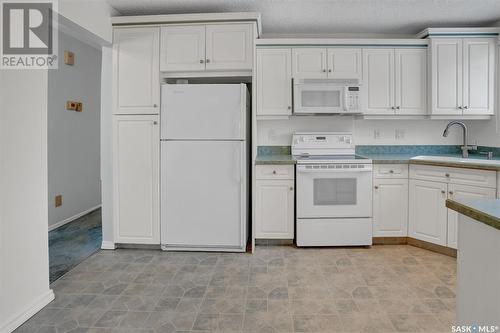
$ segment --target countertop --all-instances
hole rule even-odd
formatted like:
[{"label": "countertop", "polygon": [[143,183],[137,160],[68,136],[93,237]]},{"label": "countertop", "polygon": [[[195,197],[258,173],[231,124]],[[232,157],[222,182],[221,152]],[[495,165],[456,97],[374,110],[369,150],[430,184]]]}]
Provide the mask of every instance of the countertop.
[{"label": "countertop", "polygon": [[496,229],[500,230],[500,199],[462,199],[454,200],[448,199],[446,202],[446,207],[447,207],[473,219],[488,225]]},{"label": "countertop", "polygon": [[296,163],[296,161],[291,154],[270,154],[268,155],[257,155],[255,163],[257,165],[264,165],[268,164],[275,165],[292,165]]}]

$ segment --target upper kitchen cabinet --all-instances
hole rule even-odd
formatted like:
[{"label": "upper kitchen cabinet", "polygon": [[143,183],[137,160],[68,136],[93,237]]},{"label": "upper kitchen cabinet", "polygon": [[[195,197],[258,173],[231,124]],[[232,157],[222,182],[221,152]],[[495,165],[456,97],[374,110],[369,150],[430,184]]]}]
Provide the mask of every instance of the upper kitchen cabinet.
[{"label": "upper kitchen cabinet", "polygon": [[160,93],[159,62],[159,28],[155,27],[133,27],[129,28],[115,28],[114,32],[113,55],[113,114],[158,114],[159,110]]},{"label": "upper kitchen cabinet", "polygon": [[257,105],[256,114],[259,116],[289,116],[292,112],[292,72],[291,68],[292,52],[290,48],[270,48],[268,49],[257,49],[256,55],[257,59],[256,66],[256,75]]},{"label": "upper kitchen cabinet", "polygon": [[196,25],[194,26],[167,26],[161,28],[161,50],[160,57],[161,61],[160,66],[161,71],[198,71],[205,70],[205,25]]},{"label": "upper kitchen cabinet", "polygon": [[254,25],[249,23],[242,24],[224,23],[222,24],[196,25],[180,25],[161,27],[161,39],[160,68],[162,72],[192,72],[215,71],[251,71],[253,62]]},{"label": "upper kitchen cabinet", "polygon": [[253,64],[253,26],[250,24],[215,24],[206,26],[206,70],[252,70]]},{"label": "upper kitchen cabinet", "polygon": [[433,115],[471,116],[478,115],[493,115],[494,92],[495,58],[495,38],[432,38],[430,44],[432,77],[431,81],[432,101],[431,106]]},{"label": "upper kitchen cabinet", "polygon": [[424,48],[412,48],[390,49],[376,48],[378,49],[363,49],[363,56],[364,104],[363,113],[371,115],[426,115],[427,65],[427,50]]},{"label": "upper kitchen cabinet", "polygon": [[292,70],[294,78],[322,78],[345,79],[357,79],[361,80],[362,76],[362,64],[361,49],[357,48],[316,48],[302,47],[292,49]]}]

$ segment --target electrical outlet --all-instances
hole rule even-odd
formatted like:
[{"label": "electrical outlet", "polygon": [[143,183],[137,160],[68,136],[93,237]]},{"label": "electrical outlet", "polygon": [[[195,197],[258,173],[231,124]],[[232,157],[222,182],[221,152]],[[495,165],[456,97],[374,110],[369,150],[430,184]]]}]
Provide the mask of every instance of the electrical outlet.
[{"label": "electrical outlet", "polygon": [[395,139],[398,140],[403,140],[405,137],[405,130],[403,129],[395,129]]},{"label": "electrical outlet", "polygon": [[380,131],[379,129],[375,129],[373,132],[373,138],[376,139],[380,139]]},{"label": "electrical outlet", "polygon": [[74,64],[74,53],[66,50],[65,52],[64,50],[64,63],[67,65],[73,66]]},{"label": "electrical outlet", "polygon": [[66,109],[71,111],[82,112],[83,110],[83,105],[81,102],[73,101],[67,101],[66,104]]},{"label": "electrical outlet", "polygon": [[55,198],[55,207],[58,207],[62,206],[62,195],[58,194],[60,195],[56,195]]}]

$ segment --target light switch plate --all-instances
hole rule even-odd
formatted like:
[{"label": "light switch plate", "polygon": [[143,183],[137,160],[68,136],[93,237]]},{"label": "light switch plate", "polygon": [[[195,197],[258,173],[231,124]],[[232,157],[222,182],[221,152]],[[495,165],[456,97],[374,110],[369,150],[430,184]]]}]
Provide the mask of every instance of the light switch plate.
[{"label": "light switch plate", "polygon": [[74,65],[74,53],[66,50],[64,52],[64,62],[66,65],[70,65],[70,66]]}]

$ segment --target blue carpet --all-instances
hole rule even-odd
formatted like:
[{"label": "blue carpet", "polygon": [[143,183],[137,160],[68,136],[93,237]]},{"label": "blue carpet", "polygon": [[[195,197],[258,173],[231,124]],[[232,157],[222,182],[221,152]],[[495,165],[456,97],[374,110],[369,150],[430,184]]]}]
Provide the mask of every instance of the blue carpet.
[{"label": "blue carpet", "polygon": [[69,223],[49,232],[49,260],[50,284],[56,280],[89,256],[100,249],[102,241],[101,209],[98,209]]}]

